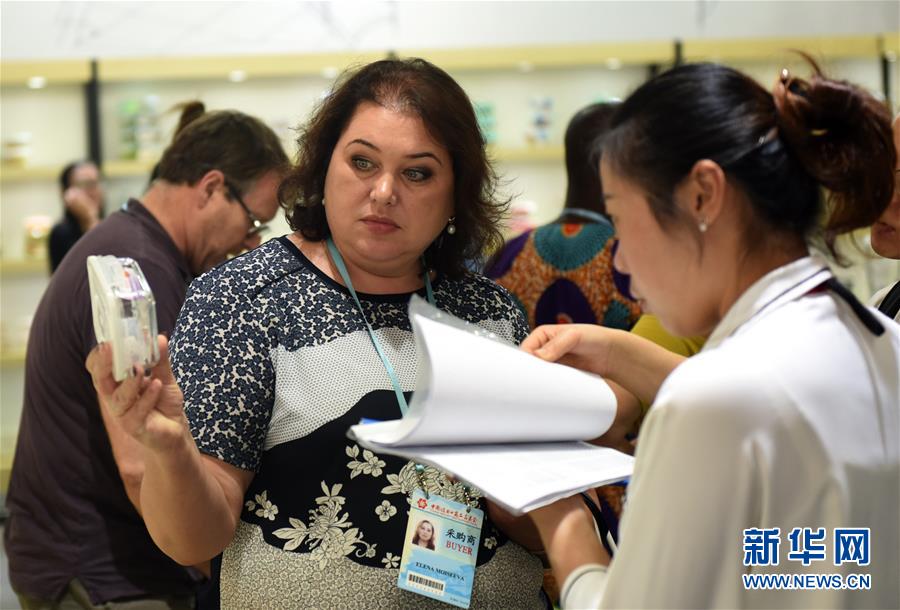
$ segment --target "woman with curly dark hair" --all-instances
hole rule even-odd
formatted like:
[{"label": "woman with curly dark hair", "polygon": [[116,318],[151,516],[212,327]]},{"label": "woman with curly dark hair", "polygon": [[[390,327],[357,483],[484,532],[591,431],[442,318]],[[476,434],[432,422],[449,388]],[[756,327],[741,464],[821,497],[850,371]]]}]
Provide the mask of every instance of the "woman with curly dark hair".
[{"label": "woman with curly dark hair", "polygon": [[[172,340],[173,376],[164,369],[153,382],[125,382],[126,389],[108,397],[112,410],[151,454],[143,483],[144,517],[157,544],[178,562],[194,563],[222,552],[222,607],[440,607],[440,603],[397,588],[398,569],[406,534],[409,499],[416,489],[486,510],[479,546],[472,607],[541,608],[542,563],[497,529],[491,517],[500,514],[477,493],[438,470],[365,450],[346,438],[346,429],[362,419],[399,419],[416,382],[416,347],[407,315],[407,302],[416,292],[442,309],[518,344],[527,333],[526,321],[508,293],[484,277],[465,272],[465,262],[500,244],[499,221],[508,203],[495,194],[496,183],[470,101],[455,80],[425,60],[377,61],[345,76],[324,99],[300,134],[298,162],[281,186],[279,196],[294,233],[272,241],[204,275],[193,284]],[[177,502],[183,509],[175,512],[162,498]],[[96,378],[105,371],[95,362]]]}]

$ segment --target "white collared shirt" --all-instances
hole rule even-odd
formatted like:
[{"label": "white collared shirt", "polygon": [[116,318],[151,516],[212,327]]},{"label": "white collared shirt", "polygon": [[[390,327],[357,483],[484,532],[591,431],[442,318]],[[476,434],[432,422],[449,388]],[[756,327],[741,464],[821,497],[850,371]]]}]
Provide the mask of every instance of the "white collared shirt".
[{"label": "white collared shirt", "polygon": [[[831,275],[822,259],[807,257],[775,270],[759,280],[740,297],[713,332],[701,353],[679,366],[663,384],[641,432],[634,473],[621,526],[618,552],[608,570],[579,570],[564,583],[564,608],[598,607],[728,607],[811,608],[900,607],[900,327],[876,312],[886,331],[879,338],[867,329],[844,301],[827,291],[808,293]],[[871,574],[871,590],[746,590],[741,575],[760,574]],[[834,565],[833,528],[870,528],[870,566]],[[780,529],[779,564],[771,567],[745,566],[744,528],[776,528]],[[788,535],[795,528],[825,528],[826,559],[806,565],[787,557],[791,547]]]}]

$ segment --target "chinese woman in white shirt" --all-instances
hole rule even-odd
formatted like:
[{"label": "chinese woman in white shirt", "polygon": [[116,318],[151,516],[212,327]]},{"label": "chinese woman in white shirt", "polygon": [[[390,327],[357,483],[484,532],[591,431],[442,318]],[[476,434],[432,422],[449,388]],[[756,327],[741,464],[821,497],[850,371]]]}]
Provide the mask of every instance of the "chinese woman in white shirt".
[{"label": "chinese woman in white shirt", "polygon": [[[532,353],[603,374],[641,396],[656,395],[642,429],[615,557],[612,561],[596,535],[591,511],[578,495],[531,513],[562,590],[562,607],[731,607],[900,607],[900,325],[862,304],[836,282],[823,258],[809,254],[809,244],[818,238],[831,250],[838,235],[873,224],[891,200],[895,162],[889,114],[884,104],[857,87],[823,78],[816,66],[808,83],[783,71],[772,94],[738,71],[714,64],[677,67],[644,84],[623,103],[603,144],[600,168],[607,206],[620,240],[615,265],[630,276],[632,291],[676,336],[709,335],[702,352],[678,366],[631,335],[597,327],[574,325],[538,328],[521,346]],[[754,574],[787,574],[787,581],[747,581]]]}]

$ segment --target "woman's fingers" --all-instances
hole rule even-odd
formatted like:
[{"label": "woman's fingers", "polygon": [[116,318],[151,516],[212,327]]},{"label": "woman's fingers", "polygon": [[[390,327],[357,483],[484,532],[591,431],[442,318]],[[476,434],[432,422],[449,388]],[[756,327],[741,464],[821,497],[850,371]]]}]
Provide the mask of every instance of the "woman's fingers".
[{"label": "woman's fingers", "polygon": [[547,361],[556,362],[576,348],[579,342],[579,329],[572,326],[562,326],[558,327],[539,327],[522,343],[522,349]]},{"label": "woman's fingers", "polygon": [[528,353],[534,354],[534,352],[550,340],[553,334],[557,331],[556,327],[544,325],[538,327],[527,336],[520,345],[520,349]]},{"label": "woman's fingers", "polygon": [[92,378],[93,385],[100,396],[107,396],[113,393],[118,385],[112,376],[112,357],[111,346],[106,343],[101,343],[94,347],[89,354],[85,362],[85,366]]},{"label": "woman's fingers", "polygon": [[160,380],[164,384],[176,384],[175,379],[171,367],[169,359],[168,340],[164,335],[158,335],[157,339],[159,350],[159,362],[152,368],[152,376]]},{"label": "woman's fingers", "polygon": [[150,380],[147,384],[146,388],[134,401],[128,411],[124,416],[127,420],[124,425],[134,436],[144,436],[148,430],[146,428],[149,415],[155,408],[160,396],[162,389],[162,384],[157,380]]}]

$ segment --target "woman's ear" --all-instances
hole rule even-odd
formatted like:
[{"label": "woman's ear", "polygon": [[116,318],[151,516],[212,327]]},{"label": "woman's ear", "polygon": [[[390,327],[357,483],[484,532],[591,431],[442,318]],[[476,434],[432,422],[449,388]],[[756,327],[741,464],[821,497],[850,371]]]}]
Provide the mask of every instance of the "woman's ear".
[{"label": "woman's ear", "polygon": [[723,169],[716,163],[706,158],[695,163],[684,183],[686,190],[685,196],[686,210],[694,219],[701,232],[705,232],[709,226],[715,223],[722,211],[727,186],[727,182]]}]

